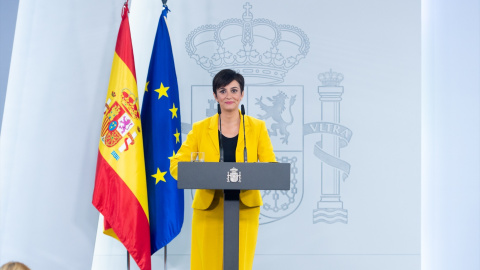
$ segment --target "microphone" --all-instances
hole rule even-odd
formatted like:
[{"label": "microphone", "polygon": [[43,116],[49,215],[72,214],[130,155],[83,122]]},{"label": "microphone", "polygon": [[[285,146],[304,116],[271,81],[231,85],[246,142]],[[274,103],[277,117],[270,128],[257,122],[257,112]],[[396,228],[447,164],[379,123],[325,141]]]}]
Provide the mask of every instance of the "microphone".
[{"label": "microphone", "polygon": [[246,144],[245,127],[245,109],[243,103],[241,106],[241,112],[243,120],[243,124],[244,146],[244,163],[247,163],[247,151]]},{"label": "microphone", "polygon": [[219,123],[220,129],[219,140],[220,158],[219,162],[224,162],[224,156],[223,143],[222,139],[221,122],[221,109],[219,104],[217,104],[217,109],[219,117]]}]

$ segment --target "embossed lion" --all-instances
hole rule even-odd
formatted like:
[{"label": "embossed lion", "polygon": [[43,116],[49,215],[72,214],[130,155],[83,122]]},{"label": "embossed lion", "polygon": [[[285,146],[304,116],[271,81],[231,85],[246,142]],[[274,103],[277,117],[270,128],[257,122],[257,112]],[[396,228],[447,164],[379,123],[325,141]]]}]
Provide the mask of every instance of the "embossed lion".
[{"label": "embossed lion", "polygon": [[258,115],[259,119],[264,120],[271,118],[276,122],[271,125],[271,129],[268,130],[270,136],[277,136],[278,132],[284,136],[280,138],[284,144],[288,144],[288,138],[290,134],[287,130],[287,127],[293,123],[294,119],[292,112],[292,107],[296,100],[296,95],[290,98],[289,107],[289,112],[291,120],[287,122],[283,119],[282,114],[286,108],[285,106],[286,100],[289,97],[283,92],[279,90],[279,93],[271,98],[267,96],[267,99],[272,103],[271,107],[262,102],[262,97],[255,99],[257,100],[255,104],[260,106],[260,108],[266,113],[263,115]]}]

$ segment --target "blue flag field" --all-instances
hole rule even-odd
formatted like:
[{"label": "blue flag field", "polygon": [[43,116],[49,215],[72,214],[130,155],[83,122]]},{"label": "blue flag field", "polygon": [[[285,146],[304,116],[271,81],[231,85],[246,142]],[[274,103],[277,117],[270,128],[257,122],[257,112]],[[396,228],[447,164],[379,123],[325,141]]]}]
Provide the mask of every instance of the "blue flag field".
[{"label": "blue flag field", "polygon": [[184,218],[184,191],[177,189],[177,182],[170,174],[169,170],[170,164],[170,158],[174,156],[182,144],[181,135],[181,123],[178,87],[170,38],[166,22],[168,7],[164,6],[158,25],[150,62],[141,113],[141,118],[143,129],[144,149],[150,223],[151,247],[152,254],[166,245],[180,233]]}]

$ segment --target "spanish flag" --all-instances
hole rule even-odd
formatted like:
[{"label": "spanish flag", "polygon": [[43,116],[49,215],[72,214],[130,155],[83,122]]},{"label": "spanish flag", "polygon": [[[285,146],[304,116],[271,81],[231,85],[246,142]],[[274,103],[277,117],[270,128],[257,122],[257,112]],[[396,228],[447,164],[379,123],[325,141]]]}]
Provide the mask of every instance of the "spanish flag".
[{"label": "spanish flag", "polygon": [[151,270],[151,258],[148,203],[143,146],[142,129],[139,111],[139,104],[134,61],[128,15],[128,4],[124,3],[122,20],[119,31],[114,55],[101,130],[97,163],[93,204],[104,217],[104,233],[121,241],[136,262],[141,270]]}]

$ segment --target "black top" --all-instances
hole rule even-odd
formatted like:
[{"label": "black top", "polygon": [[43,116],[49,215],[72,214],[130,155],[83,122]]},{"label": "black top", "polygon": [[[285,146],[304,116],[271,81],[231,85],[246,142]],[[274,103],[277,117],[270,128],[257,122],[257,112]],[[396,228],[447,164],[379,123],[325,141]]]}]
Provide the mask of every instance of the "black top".
[{"label": "black top", "polygon": [[[221,133],[222,138],[222,142],[224,151],[224,162],[236,162],[236,149],[238,138],[238,134],[234,137],[230,138],[226,137],[222,134]],[[224,190],[224,195],[225,200],[239,200],[239,196],[240,190]],[[220,130],[219,132],[219,137],[220,135]],[[220,139],[219,142],[220,144]]]},{"label": "black top", "polygon": [[[234,137],[230,138],[226,137],[222,134],[221,133],[222,138],[222,142],[224,151],[224,162],[236,162],[236,150],[238,138],[238,134]],[[219,132],[219,137],[220,135],[220,130]],[[220,144],[220,139],[219,142]]]}]

